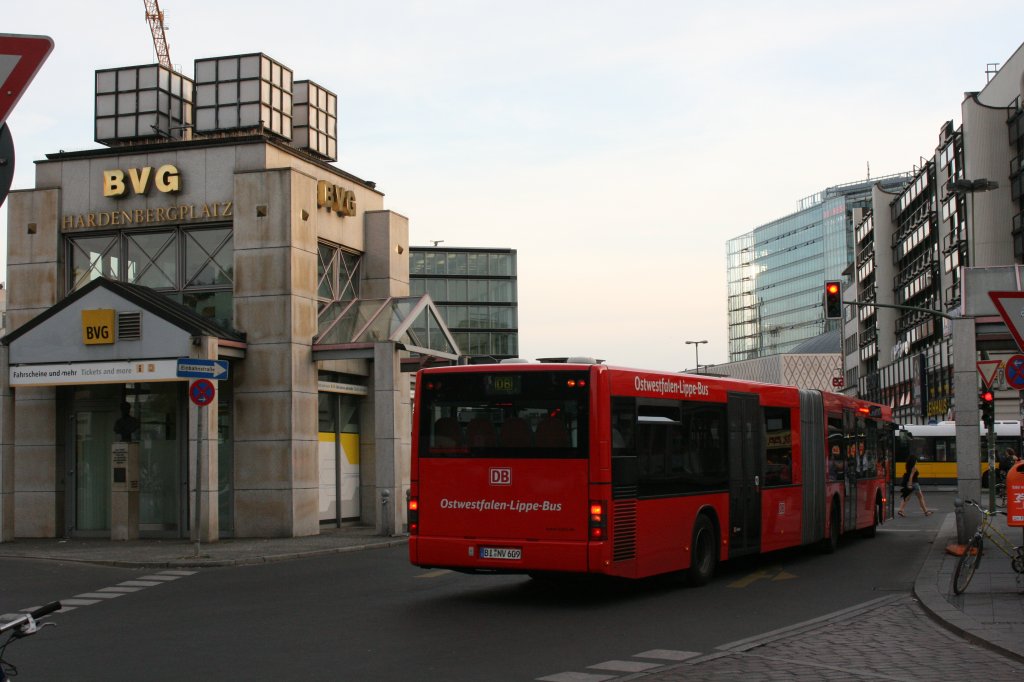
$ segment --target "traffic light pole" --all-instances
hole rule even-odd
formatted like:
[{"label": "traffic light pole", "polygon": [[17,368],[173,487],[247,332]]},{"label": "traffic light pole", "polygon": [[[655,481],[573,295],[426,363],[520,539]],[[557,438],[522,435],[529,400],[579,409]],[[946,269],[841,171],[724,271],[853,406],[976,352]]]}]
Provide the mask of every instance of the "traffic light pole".
[{"label": "traffic light pole", "polygon": [[996,494],[997,474],[995,466],[996,450],[996,439],[994,413],[987,422],[988,436],[987,442],[988,448],[988,484],[989,512],[995,512],[996,504]]},{"label": "traffic light pole", "polygon": [[994,394],[990,389],[986,388],[979,393],[979,408],[987,430],[988,472],[989,512],[995,512],[995,497],[996,473],[995,468],[996,444],[994,402]]},{"label": "traffic light pole", "polygon": [[952,320],[955,319],[963,319],[962,317],[953,315],[940,311],[926,308],[893,304],[886,304],[873,302],[843,301],[844,305],[867,307],[887,308],[900,310],[921,312]]}]

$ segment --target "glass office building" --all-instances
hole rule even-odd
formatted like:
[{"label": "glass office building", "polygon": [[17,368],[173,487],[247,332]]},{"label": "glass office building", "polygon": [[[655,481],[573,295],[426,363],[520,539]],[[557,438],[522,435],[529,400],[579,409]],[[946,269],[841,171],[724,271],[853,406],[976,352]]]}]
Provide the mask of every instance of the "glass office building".
[{"label": "glass office building", "polygon": [[436,247],[410,247],[410,293],[415,296],[429,294],[441,314],[459,347],[471,363],[491,362],[518,356],[517,252],[513,249],[491,248],[448,248]]},{"label": "glass office building", "polygon": [[727,242],[728,319],[729,327],[729,361],[736,362],[787,352],[803,341],[838,327],[839,320],[824,320],[822,304],[822,284],[825,280],[842,278],[843,271],[854,261],[854,210],[870,208],[872,187],[877,184],[893,187],[903,186],[908,178],[902,174],[830,187],[800,201],[796,212],[756,228]]}]

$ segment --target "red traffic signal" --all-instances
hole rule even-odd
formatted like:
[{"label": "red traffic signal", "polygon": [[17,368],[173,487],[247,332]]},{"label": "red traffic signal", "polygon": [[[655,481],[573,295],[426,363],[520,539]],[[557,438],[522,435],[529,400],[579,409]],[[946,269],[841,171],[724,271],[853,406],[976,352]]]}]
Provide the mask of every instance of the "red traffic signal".
[{"label": "red traffic signal", "polygon": [[842,319],[842,306],[843,304],[841,296],[842,290],[840,281],[826,281],[824,285],[824,310],[826,319]]},{"label": "red traffic signal", "polygon": [[981,421],[991,424],[994,420],[994,392],[986,389],[979,392],[979,410],[981,414]]}]

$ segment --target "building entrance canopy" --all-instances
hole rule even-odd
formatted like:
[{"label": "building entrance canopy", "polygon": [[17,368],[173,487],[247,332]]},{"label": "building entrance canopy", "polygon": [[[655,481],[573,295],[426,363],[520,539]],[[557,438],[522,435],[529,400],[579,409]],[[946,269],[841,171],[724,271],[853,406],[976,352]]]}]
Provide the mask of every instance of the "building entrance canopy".
[{"label": "building entrance canopy", "polygon": [[177,358],[189,357],[194,348],[194,338],[203,336],[216,338],[221,357],[244,358],[245,343],[242,334],[221,327],[161,293],[139,286],[98,278],[4,337],[1,342],[9,347],[10,385],[61,385],[166,381],[182,380],[176,375]]},{"label": "building entrance canopy", "polygon": [[314,356],[317,360],[372,357],[372,344],[391,341],[412,354],[451,361],[459,360],[460,352],[458,346],[429,295],[417,297],[393,297],[385,299],[354,300],[339,311],[334,319],[325,323],[323,318],[332,312],[331,305],[321,311],[321,334],[313,340]]}]

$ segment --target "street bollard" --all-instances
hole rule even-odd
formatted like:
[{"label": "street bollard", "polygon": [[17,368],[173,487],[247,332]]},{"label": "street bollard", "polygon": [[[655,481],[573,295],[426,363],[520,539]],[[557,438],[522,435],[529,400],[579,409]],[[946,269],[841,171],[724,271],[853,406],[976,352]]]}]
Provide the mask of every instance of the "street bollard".
[{"label": "street bollard", "polygon": [[968,535],[965,524],[964,513],[964,504],[961,498],[959,496],[955,497],[953,502],[955,515],[957,536],[957,543],[962,545],[966,544]]}]

